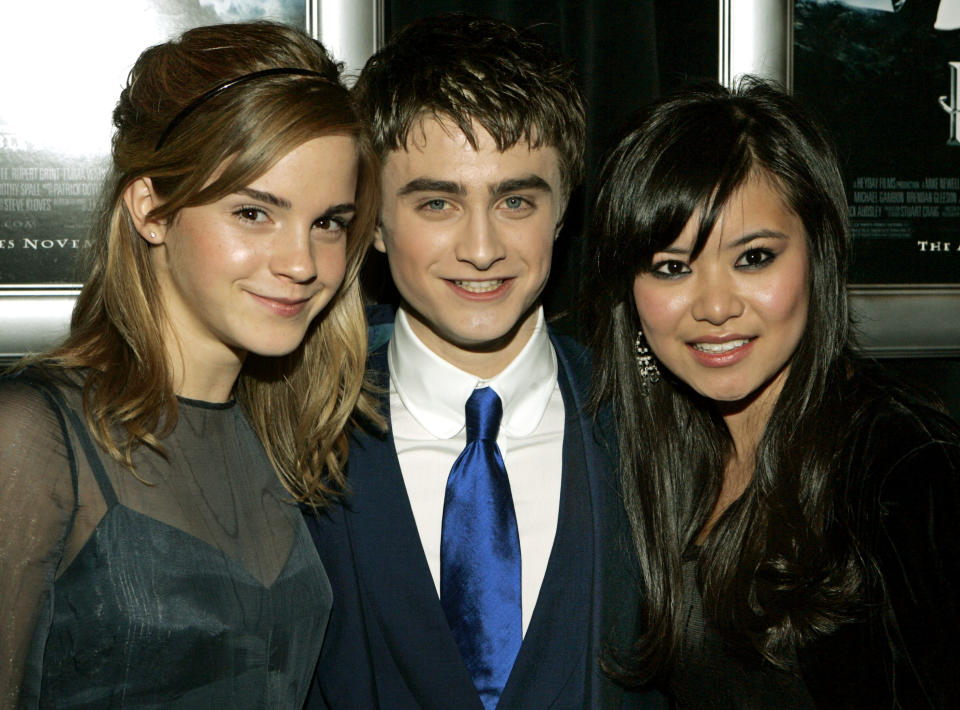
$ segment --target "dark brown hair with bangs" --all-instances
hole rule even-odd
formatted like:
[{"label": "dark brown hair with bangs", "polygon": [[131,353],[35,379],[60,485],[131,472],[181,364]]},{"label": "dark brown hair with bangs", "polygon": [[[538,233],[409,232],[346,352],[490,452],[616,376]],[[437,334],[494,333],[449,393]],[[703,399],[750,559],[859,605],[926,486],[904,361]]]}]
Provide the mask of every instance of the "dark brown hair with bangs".
[{"label": "dark brown hair with bangs", "polygon": [[744,494],[725,511],[704,543],[698,559],[705,614],[732,645],[752,648],[780,667],[789,667],[798,649],[857,617],[866,576],[864,563],[836,513],[838,481],[834,458],[844,431],[819,413],[843,410],[839,401],[852,357],[853,340],[846,288],[849,239],[844,188],[832,144],[799,103],[769,83],[747,78],[732,90],[713,84],[689,88],[665,98],[640,113],[604,162],[591,232],[596,264],[590,287],[595,358],[594,403],[612,401],[619,440],[624,496],[640,563],[644,599],[642,635],[631,649],[607,656],[606,669],[625,682],[642,685],[670,671],[683,635],[681,563],[715,508],[732,439],[715,409],[667,371],[657,384],[645,387],[636,365],[634,343],[640,323],[632,292],[636,275],[650,269],[652,256],[674,242],[690,219],[700,217],[694,257],[700,252],[729,197],[749,179],[767,179],[804,225],[809,256],[810,299],[807,322],[784,385],[758,447],[754,475]]}]

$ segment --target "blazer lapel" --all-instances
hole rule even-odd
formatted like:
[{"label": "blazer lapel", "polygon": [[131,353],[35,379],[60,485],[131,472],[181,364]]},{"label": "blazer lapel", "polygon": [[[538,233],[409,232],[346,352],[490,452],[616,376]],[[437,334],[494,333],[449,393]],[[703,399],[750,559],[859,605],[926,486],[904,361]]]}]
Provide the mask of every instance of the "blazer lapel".
[{"label": "blazer lapel", "polygon": [[561,498],[556,537],[532,618],[499,707],[508,708],[552,707],[563,697],[568,697],[570,707],[578,707],[582,700],[582,673],[590,649],[591,601],[594,549],[593,528],[593,509],[582,432],[581,412],[566,370],[566,362],[560,361],[559,381],[565,412]]},{"label": "blazer lapel", "polygon": [[[481,710],[479,698],[457,648],[442,610],[423,550],[401,473],[391,430],[379,435],[362,434],[353,441],[350,457],[350,481],[355,491],[347,518],[350,526],[360,584],[373,617],[367,622],[377,626],[407,687],[422,703],[422,707],[443,710],[452,707]],[[371,355],[370,363],[375,373],[382,375],[381,390],[388,393],[386,350],[384,346]],[[431,705],[429,699],[438,697],[437,686],[445,689],[441,705]],[[389,411],[389,394],[383,394],[384,411]]]},{"label": "blazer lapel", "polygon": [[594,413],[589,404],[590,364],[587,352],[574,343],[566,347],[564,339],[554,339],[561,371],[567,373],[571,398],[580,413],[578,419],[583,442],[592,518],[590,532],[593,542],[591,606],[589,649],[590,661],[586,694],[591,708],[637,707],[663,707],[662,698],[627,692],[604,675],[599,664],[600,656],[610,649],[625,649],[631,646],[639,631],[639,573],[620,488],[616,440],[611,412],[605,407]]}]

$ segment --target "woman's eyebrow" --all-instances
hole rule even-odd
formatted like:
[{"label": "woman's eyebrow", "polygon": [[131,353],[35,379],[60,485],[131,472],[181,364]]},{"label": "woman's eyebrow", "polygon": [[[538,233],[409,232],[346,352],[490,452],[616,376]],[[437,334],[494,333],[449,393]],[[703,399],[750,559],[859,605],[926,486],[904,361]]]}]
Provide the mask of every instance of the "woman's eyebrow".
[{"label": "woman's eyebrow", "polygon": [[250,197],[253,199],[270,204],[281,209],[290,209],[292,206],[291,202],[270,192],[263,191],[248,187],[237,190],[237,194],[242,194]]},{"label": "woman's eyebrow", "polygon": [[729,249],[740,247],[748,243],[757,239],[765,239],[770,238],[775,239],[786,240],[790,238],[789,235],[781,231],[769,229],[761,229],[746,234],[735,240],[727,245]]}]

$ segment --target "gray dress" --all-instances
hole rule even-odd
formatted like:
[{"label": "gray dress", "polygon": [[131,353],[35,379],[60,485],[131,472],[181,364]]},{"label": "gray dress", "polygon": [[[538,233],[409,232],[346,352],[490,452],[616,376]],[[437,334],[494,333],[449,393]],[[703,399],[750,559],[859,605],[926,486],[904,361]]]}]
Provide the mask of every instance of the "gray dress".
[{"label": "gray dress", "polygon": [[134,456],[136,476],[95,447],[83,422],[79,388],[63,382],[54,385],[22,377],[0,382],[0,604],[0,707],[85,708],[300,708],[308,691],[331,605],[331,588],[299,510],[281,483],[241,409],[234,403],[212,404],[181,399],[177,427],[163,442],[163,454],[140,446]]}]

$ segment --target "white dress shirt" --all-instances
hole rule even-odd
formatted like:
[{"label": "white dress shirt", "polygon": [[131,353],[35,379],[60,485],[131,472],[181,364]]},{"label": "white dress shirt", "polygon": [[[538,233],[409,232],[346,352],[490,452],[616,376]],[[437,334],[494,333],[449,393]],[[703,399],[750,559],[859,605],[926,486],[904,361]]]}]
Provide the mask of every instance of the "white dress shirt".
[{"label": "white dress shirt", "polygon": [[466,444],[465,403],[475,388],[489,386],[500,396],[503,404],[503,416],[497,440],[505,464],[515,508],[521,552],[522,626],[525,635],[536,602],[556,533],[561,485],[564,407],[557,380],[557,358],[546,331],[542,308],[530,340],[504,371],[487,381],[458,369],[428,349],[413,332],[402,309],[397,312],[394,330],[388,349],[390,380],[390,417],[400,468],[426,558],[439,595],[442,513],[448,473]]}]

